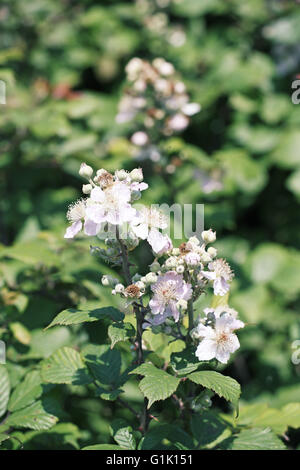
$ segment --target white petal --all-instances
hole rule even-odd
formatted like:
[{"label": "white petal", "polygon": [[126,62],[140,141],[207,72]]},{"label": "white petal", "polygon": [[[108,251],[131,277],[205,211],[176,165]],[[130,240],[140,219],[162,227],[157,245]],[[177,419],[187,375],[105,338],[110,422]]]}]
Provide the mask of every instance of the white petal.
[{"label": "white petal", "polygon": [[210,360],[216,357],[217,347],[216,342],[210,339],[203,339],[197,348],[196,353],[195,353],[199,360],[200,361],[205,361]]},{"label": "white petal", "polygon": [[203,271],[201,273],[206,279],[210,280],[214,280],[216,279],[216,275],[215,272]]},{"label": "white petal", "polygon": [[223,279],[225,278],[216,278],[214,282],[214,294],[216,295],[223,296],[229,291],[230,287],[228,283]]},{"label": "white petal", "polygon": [[102,190],[98,187],[96,187],[92,189],[90,196],[91,200],[97,202],[103,202],[105,198],[105,194],[103,190]]},{"label": "white petal", "polygon": [[89,236],[96,236],[100,229],[100,224],[96,224],[96,223],[90,220],[86,220],[84,226],[84,233]]},{"label": "white petal", "polygon": [[133,226],[132,229],[136,236],[144,240],[148,237],[148,233],[149,233],[148,229],[148,225],[146,224],[139,224],[141,225]]},{"label": "white petal", "polygon": [[86,207],[86,215],[89,220],[91,220],[96,223],[100,223],[106,220],[104,208],[99,204],[94,204]]},{"label": "white petal", "polygon": [[65,233],[64,238],[71,239],[69,238],[74,238],[75,235],[81,230],[82,226],[82,222],[80,220],[75,222],[70,226],[68,227]]}]

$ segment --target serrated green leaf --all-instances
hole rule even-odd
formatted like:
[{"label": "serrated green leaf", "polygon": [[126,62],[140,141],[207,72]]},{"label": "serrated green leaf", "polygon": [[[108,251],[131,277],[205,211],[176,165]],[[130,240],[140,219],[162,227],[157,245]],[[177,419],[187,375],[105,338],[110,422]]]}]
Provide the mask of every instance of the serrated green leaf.
[{"label": "serrated green leaf", "polygon": [[125,448],[129,450],[135,450],[136,448],[136,442],[135,438],[132,433],[132,429],[130,425],[129,427],[126,422],[123,419],[119,419],[112,422],[111,427],[111,432],[112,436],[117,443],[123,448]]},{"label": "serrated green leaf", "polygon": [[195,372],[189,375],[187,378],[197,384],[201,385],[204,387],[212,390],[220,396],[232,402],[236,407],[241,393],[241,387],[237,381],[227,376],[225,376],[215,371],[198,371],[200,372]]},{"label": "serrated green leaf", "polygon": [[51,399],[45,398],[45,399],[32,403],[32,404],[13,413],[7,418],[6,423],[8,426],[16,428],[27,428],[35,430],[41,430],[48,429],[55,425],[58,420],[56,403]]},{"label": "serrated green leaf", "polygon": [[84,385],[92,382],[92,378],[89,373],[87,368],[79,352],[72,348],[68,347],[64,347],[59,349],[48,358],[42,362],[41,374],[42,378],[45,382],[58,384],[60,383],[78,385]]},{"label": "serrated green leaf", "polygon": [[10,391],[10,382],[8,373],[6,368],[4,365],[0,365],[0,417],[2,417],[5,413],[6,412],[9,399]]},{"label": "serrated green leaf", "polygon": [[37,399],[42,394],[43,388],[41,382],[41,377],[39,371],[33,371],[28,373],[23,381],[16,387],[11,396],[9,402],[8,406],[8,410],[12,412],[16,411],[29,405]]},{"label": "serrated green leaf", "polygon": [[48,326],[47,329],[56,325],[74,325],[83,323],[88,322],[94,322],[100,320],[104,318],[110,318],[115,321],[120,321],[124,319],[124,314],[117,309],[113,307],[107,307],[91,310],[78,310],[72,308],[64,310],[58,314]]},{"label": "serrated green leaf", "polygon": [[198,369],[201,364],[195,355],[195,348],[186,348],[185,350],[171,354],[170,364],[172,368],[177,375],[182,376],[189,374]]},{"label": "serrated green leaf", "polygon": [[149,401],[148,408],[150,408],[153,403],[157,401],[166,399],[173,394],[176,390],[180,382],[180,379],[173,376],[162,370],[156,368],[153,364],[149,363],[145,363],[136,368],[131,373],[137,374],[146,376],[139,382],[139,387],[143,394]]},{"label": "serrated green leaf", "polygon": [[286,449],[286,448],[280,439],[272,432],[270,428],[263,429],[261,428],[252,428],[254,429],[245,430],[241,431],[237,436],[233,436],[223,441],[220,446],[221,449],[234,450],[282,450]]},{"label": "serrated green leaf", "polygon": [[204,447],[215,442],[221,436],[222,436],[227,427],[226,423],[218,416],[214,412],[210,411],[205,411],[204,413],[198,414],[193,415],[191,421],[191,429],[194,436],[197,441],[199,447]]},{"label": "serrated green leaf", "polygon": [[121,341],[125,341],[128,339],[136,335],[135,329],[132,324],[128,323],[114,323],[116,324],[111,324],[108,329],[108,335],[111,341],[111,347],[112,349],[115,345],[115,344]]},{"label": "serrated green leaf", "polygon": [[88,345],[82,352],[83,357],[84,355],[85,362],[90,372],[95,379],[97,381],[102,385],[117,387],[119,383],[121,366],[121,356],[119,351],[115,350],[111,350],[108,345]]}]

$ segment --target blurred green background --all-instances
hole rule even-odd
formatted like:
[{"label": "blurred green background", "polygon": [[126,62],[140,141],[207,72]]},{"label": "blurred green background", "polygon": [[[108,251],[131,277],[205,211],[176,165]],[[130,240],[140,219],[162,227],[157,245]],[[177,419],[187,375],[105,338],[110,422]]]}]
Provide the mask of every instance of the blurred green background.
[{"label": "blurred green background", "polygon": [[[58,312],[65,308],[89,303],[99,306],[112,305],[111,295],[101,287],[100,276],[110,270],[90,255],[87,238],[70,243],[63,239],[67,206],[80,196],[82,181],[77,173],[82,160],[98,169],[133,168],[137,165],[131,155],[128,127],[115,124],[118,103],[125,85],[124,67],[133,56],[149,59],[162,57],[171,62],[186,85],[192,100],[201,104],[201,112],[193,117],[187,130],[171,142],[181,162],[176,172],[166,176],[154,165],[144,164],[145,179],[151,188],[143,194],[143,202],[205,203],[205,225],[217,230],[219,255],[227,258],[236,273],[230,300],[248,326],[240,334],[241,349],[224,371],[242,383],[242,401],[262,402],[276,408],[300,400],[299,365],[292,364],[293,342],[300,339],[299,295],[300,285],[300,107],[291,102],[291,84],[300,69],[300,6],[295,1],[281,0],[167,0],[107,1],[2,0],[0,7],[0,77],[7,85],[7,104],[0,107],[0,335],[7,344],[8,367],[15,383],[38,361],[63,345],[83,346],[90,341],[99,343],[107,341],[103,325],[43,330]],[[49,436],[27,434],[28,449],[49,445],[62,448],[74,445],[75,435],[88,442],[109,441],[108,422],[117,412],[113,404],[88,397],[85,388],[68,386],[61,396],[63,407],[76,429],[62,431],[64,437],[53,444]],[[218,182],[216,191],[203,191],[203,172],[210,172]],[[141,399],[133,385],[127,392],[133,402]],[[148,251],[141,266],[144,270],[151,258]],[[289,437],[299,443],[299,431]]]}]

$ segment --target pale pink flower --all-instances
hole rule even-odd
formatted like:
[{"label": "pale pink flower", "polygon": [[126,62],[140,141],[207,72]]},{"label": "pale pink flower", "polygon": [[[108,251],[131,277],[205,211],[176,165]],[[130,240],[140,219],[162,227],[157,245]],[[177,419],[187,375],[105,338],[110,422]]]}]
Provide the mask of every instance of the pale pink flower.
[{"label": "pale pink flower", "polygon": [[146,239],[156,254],[166,251],[171,242],[168,236],[162,234],[158,229],[164,229],[168,227],[167,221],[167,217],[161,212],[155,208],[151,207],[142,207],[138,213],[136,218],[132,222],[132,229],[136,236],[144,240]]},{"label": "pale pink flower", "polygon": [[191,285],[186,283],[181,275],[178,274],[174,271],[170,271],[158,277],[157,282],[151,286],[154,295],[149,304],[152,314],[156,315],[173,316],[176,322],[179,320],[180,313],[177,306],[177,302],[181,299],[188,301],[192,295],[192,290]]},{"label": "pale pink flower", "polygon": [[208,264],[209,271],[202,271],[201,274],[207,279],[213,282],[214,294],[216,295],[223,296],[229,291],[230,287],[229,282],[232,282],[233,274],[229,265],[224,259],[218,259],[213,261]]},{"label": "pale pink flower", "polygon": [[168,123],[168,127],[173,130],[176,131],[180,131],[185,130],[189,123],[189,120],[185,115],[180,113],[177,113],[169,119]]}]

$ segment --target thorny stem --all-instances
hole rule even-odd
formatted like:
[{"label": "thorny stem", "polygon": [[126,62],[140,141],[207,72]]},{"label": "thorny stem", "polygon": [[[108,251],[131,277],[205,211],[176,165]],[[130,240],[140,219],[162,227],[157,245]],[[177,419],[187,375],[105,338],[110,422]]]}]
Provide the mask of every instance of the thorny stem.
[{"label": "thorny stem", "polygon": [[[142,345],[142,340],[144,315],[146,310],[141,306],[143,305],[133,304],[134,312],[136,316],[137,328],[136,342],[137,346],[137,364],[140,365],[144,362],[144,359]],[[132,284],[132,279],[130,271],[130,266],[128,256],[128,252],[126,247],[122,241],[120,237],[118,228],[117,226],[116,232],[116,236],[120,246],[121,251],[122,265],[123,270],[125,279],[128,285]],[[149,422],[148,402],[147,398],[144,398],[144,404],[142,412],[139,416],[140,416],[140,428],[143,434],[147,431]],[[140,381],[143,378],[139,376]]]}]

